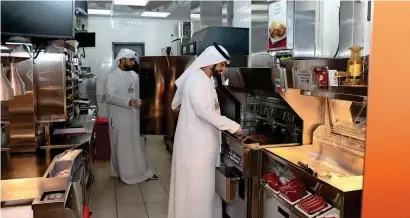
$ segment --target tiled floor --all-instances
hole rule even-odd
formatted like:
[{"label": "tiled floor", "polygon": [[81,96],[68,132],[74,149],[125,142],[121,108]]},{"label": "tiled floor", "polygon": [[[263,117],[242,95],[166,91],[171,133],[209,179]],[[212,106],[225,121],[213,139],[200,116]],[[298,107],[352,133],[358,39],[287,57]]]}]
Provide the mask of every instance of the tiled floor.
[{"label": "tiled floor", "polygon": [[143,182],[138,185],[126,185],[116,179],[111,178],[109,162],[96,162],[93,166],[93,172],[95,176],[95,181],[91,187],[89,204],[92,214],[91,218],[167,218],[168,198],[171,167],[171,156],[166,149],[161,137],[147,136],[147,148],[149,159],[149,164],[152,170],[159,176],[159,180]]}]

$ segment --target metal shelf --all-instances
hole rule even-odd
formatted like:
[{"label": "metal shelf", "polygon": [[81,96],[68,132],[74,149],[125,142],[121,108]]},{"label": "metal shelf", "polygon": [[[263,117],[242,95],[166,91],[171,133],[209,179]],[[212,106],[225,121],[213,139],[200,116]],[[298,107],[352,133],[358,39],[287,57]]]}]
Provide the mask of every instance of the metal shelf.
[{"label": "metal shelf", "polygon": [[366,102],[367,100],[367,86],[355,87],[346,87],[340,86],[342,87],[331,87],[327,90],[301,90],[301,95],[311,96],[325,98],[342,100],[356,102]]}]

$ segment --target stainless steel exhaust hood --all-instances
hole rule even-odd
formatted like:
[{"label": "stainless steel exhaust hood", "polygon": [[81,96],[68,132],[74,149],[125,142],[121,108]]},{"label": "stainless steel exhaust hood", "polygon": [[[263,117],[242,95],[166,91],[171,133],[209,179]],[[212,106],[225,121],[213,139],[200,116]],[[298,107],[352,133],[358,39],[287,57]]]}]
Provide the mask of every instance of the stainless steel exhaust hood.
[{"label": "stainless steel exhaust hood", "polygon": [[6,101],[12,99],[13,99],[13,90],[10,83],[4,73],[3,65],[1,63],[0,66],[1,70],[0,75],[0,80],[1,84],[0,93],[0,101]]},{"label": "stainless steel exhaust hood", "polygon": [[257,90],[269,92],[274,92],[275,88],[274,83],[273,73],[271,68],[264,68],[238,68],[235,70],[229,70],[223,74],[223,84],[231,88],[246,91],[253,90]]},{"label": "stainless steel exhaust hood", "polygon": [[249,29],[247,28],[221,27],[223,26],[210,26],[199,31],[194,34],[188,44],[182,46],[186,48],[185,52],[191,54],[198,55],[204,51],[207,47],[213,45],[214,42],[226,48],[231,55],[249,55]]},{"label": "stainless steel exhaust hood", "polygon": [[223,26],[210,26],[195,33],[192,37],[189,43],[181,45],[182,55],[200,55],[208,46],[212,46],[214,42],[224,47],[228,52],[231,58],[231,66],[236,67],[247,67],[247,55],[249,55],[249,29],[247,28],[221,27]]},{"label": "stainless steel exhaust hood", "polygon": [[14,96],[24,95],[25,91],[25,85],[23,81],[17,71],[17,69],[14,62],[12,62],[10,63],[9,72],[9,79],[11,86],[12,87]]}]

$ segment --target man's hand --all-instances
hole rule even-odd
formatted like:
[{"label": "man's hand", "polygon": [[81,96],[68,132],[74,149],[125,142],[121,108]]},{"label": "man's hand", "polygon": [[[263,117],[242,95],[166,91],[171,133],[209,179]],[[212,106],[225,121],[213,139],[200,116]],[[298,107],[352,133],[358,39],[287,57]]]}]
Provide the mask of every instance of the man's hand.
[{"label": "man's hand", "polygon": [[139,99],[133,99],[129,101],[129,106],[133,108],[140,108],[141,104],[141,100]]},{"label": "man's hand", "polygon": [[237,135],[241,135],[243,133],[243,129],[242,131],[241,127],[239,127],[238,130],[235,131],[236,136]]}]

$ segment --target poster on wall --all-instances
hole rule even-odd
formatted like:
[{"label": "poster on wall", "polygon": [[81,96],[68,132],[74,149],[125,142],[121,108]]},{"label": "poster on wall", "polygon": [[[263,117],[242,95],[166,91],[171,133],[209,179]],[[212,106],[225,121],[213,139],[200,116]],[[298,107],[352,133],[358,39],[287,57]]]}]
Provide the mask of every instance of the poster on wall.
[{"label": "poster on wall", "polygon": [[268,43],[268,48],[271,50],[286,49],[287,47],[287,0],[276,0],[270,2],[269,7],[269,12]]}]

